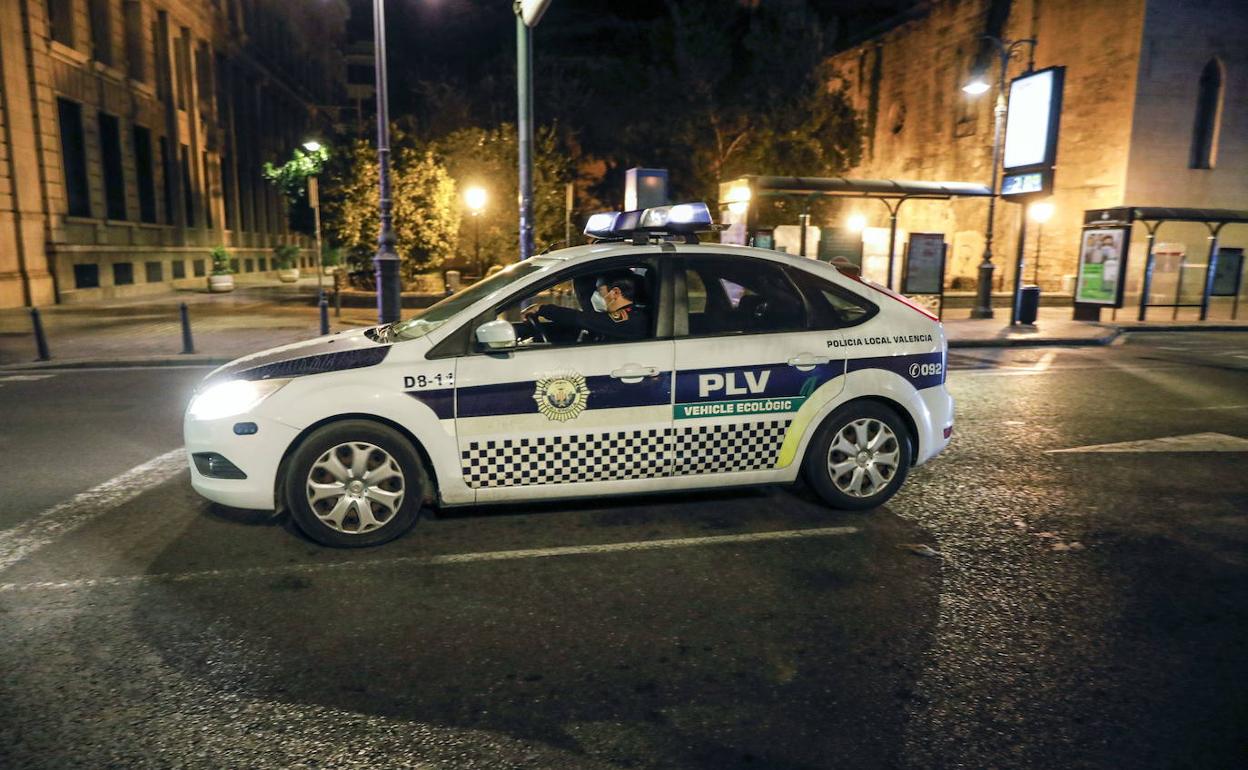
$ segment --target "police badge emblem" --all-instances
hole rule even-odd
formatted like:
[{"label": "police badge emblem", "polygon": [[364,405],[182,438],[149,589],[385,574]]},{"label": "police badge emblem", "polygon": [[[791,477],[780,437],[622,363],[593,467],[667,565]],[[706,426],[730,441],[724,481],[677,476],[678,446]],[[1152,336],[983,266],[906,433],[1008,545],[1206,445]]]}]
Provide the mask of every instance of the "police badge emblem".
[{"label": "police badge emblem", "polygon": [[574,419],[586,408],[589,391],[584,375],[571,372],[565,372],[545,376],[537,381],[533,397],[540,412],[552,421],[563,422]]}]

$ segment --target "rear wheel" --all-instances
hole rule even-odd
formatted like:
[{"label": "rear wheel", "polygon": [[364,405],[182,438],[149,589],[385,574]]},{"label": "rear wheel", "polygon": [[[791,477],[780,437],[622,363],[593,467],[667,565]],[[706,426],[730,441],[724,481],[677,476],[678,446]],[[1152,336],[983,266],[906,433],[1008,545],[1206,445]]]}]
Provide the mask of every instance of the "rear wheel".
[{"label": "rear wheel", "polygon": [[311,433],[295,451],[288,465],[286,480],[286,498],[294,521],[308,537],[325,545],[347,547],[378,545],[398,537],[416,522],[424,492],[421,481],[420,460],[408,441],[398,432],[387,426],[365,420],[348,420],[327,425]]},{"label": "rear wheel", "polygon": [[903,484],[909,468],[911,453],[911,437],[903,422],[896,413],[883,405],[871,402],[855,402],[838,409],[821,425],[806,453],[804,468],[807,481],[827,504],[835,508],[849,510],[865,510],[884,504]]}]

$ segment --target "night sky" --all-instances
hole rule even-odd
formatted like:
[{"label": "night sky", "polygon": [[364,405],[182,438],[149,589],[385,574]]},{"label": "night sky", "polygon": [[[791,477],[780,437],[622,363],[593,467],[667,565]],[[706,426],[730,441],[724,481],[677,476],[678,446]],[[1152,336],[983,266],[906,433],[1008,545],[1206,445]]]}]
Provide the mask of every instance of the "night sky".
[{"label": "night sky", "polygon": [[[417,81],[441,82],[468,89],[483,89],[482,79],[492,78],[513,83],[515,60],[515,23],[509,0],[387,0],[386,7],[391,80],[392,115],[396,117],[420,109],[421,103],[413,84]],[[535,32],[535,65],[539,71],[554,56],[613,56],[611,45],[603,46],[604,35],[615,46],[628,46],[629,35],[644,34],[648,23],[667,14],[664,0],[555,0]],[[809,3],[829,25],[836,24],[839,38],[855,35],[914,3],[910,0],[813,0]],[[369,39],[372,34],[372,0],[350,0],[352,16],[348,29],[348,39]],[[502,103],[506,93],[512,94],[508,104],[499,104],[498,118],[514,121],[514,86],[502,87],[499,83],[491,97]],[[726,13],[741,3],[723,0]],[[535,108],[541,121],[541,102]]]}]

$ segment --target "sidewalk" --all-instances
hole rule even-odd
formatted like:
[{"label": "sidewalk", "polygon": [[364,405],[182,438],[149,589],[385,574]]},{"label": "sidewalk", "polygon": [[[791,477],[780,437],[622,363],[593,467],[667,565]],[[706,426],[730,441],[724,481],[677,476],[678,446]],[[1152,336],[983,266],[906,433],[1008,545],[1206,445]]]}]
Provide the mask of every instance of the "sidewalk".
[{"label": "sidewalk", "polygon": [[[303,279],[297,284],[261,284],[244,286],[229,294],[183,291],[155,297],[87,305],[54,306],[40,310],[52,360],[39,363],[28,309],[0,310],[0,368],[220,364],[251,352],[318,336],[319,324],[315,279]],[[943,322],[952,347],[1107,345],[1124,332],[1135,331],[1248,330],[1248,321],[1166,321],[1141,323],[1129,321],[1095,323],[1072,321],[1069,307],[1041,307],[1037,326],[1009,328],[1009,310],[997,308],[994,319],[969,319],[969,308],[949,308]],[[330,307],[330,332],[375,325],[377,316],[372,308],[343,308],[339,318]],[[179,305],[186,302],[190,314],[195,354],[183,355]]]}]

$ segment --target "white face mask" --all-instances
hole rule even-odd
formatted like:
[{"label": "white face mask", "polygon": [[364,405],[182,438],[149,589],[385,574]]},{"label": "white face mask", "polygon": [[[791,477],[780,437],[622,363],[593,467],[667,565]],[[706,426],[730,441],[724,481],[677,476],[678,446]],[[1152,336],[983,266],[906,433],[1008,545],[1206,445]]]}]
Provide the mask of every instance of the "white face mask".
[{"label": "white face mask", "polygon": [[595,289],[591,297],[591,304],[594,310],[600,313],[607,312],[608,309],[606,301],[602,294]]}]

